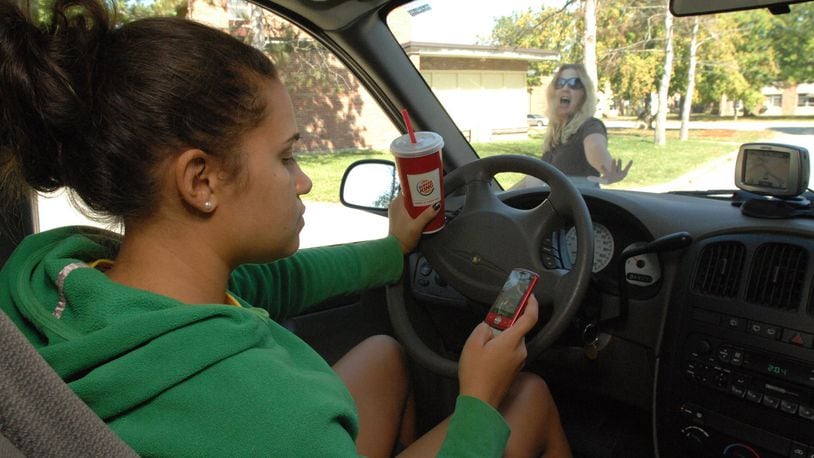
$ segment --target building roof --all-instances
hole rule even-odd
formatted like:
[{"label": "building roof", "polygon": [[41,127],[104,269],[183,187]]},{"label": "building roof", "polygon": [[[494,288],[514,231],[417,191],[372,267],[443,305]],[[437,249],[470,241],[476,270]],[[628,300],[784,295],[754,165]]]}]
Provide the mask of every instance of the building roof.
[{"label": "building roof", "polygon": [[411,41],[401,44],[407,55],[433,56],[444,57],[504,59],[532,61],[541,61],[558,60],[560,57],[558,52],[536,48],[517,48],[493,46],[422,42]]}]

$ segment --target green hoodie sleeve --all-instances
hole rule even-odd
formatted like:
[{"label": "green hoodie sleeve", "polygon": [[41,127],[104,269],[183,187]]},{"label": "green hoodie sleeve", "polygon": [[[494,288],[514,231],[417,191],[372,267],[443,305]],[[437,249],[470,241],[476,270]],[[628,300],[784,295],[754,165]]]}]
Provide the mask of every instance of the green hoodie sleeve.
[{"label": "green hoodie sleeve", "polygon": [[446,437],[438,454],[438,458],[451,457],[457,458],[468,457],[477,458],[502,457],[511,431],[500,413],[486,403],[474,397],[460,395],[457,399],[454,413],[451,419]]},{"label": "green hoodie sleeve", "polygon": [[238,267],[232,274],[229,287],[232,292],[251,305],[266,309],[274,319],[278,320],[301,313],[309,307],[333,297],[360,292],[365,289],[395,282],[400,278],[403,268],[403,256],[397,238],[390,236],[383,239],[324,247],[304,249],[289,257],[267,264],[251,264]]}]

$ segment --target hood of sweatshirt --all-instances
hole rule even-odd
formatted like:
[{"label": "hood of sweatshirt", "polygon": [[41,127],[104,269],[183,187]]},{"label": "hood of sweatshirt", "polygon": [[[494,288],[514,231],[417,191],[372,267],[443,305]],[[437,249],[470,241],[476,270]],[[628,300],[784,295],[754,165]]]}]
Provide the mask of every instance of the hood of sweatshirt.
[{"label": "hood of sweatshirt", "polygon": [[[324,360],[298,338],[270,319],[266,311],[260,308],[214,305],[188,305],[164,296],[114,283],[102,272],[87,265],[96,260],[115,257],[121,238],[114,233],[90,227],[66,227],[29,236],[20,244],[0,272],[0,306],[64,381],[104,420],[141,454],[188,454],[192,441],[212,453],[222,444],[235,444],[235,431],[260,439],[279,427],[296,429],[311,418],[329,418],[330,425],[306,425],[310,428],[341,426],[351,451],[357,426],[352,398]],[[304,420],[292,417],[290,403],[313,398],[315,385],[326,391],[325,402],[317,402]],[[291,402],[257,403],[258,396],[274,391],[275,386],[285,386]],[[269,444],[245,439],[242,444],[255,452]],[[215,419],[184,423],[195,415]],[[278,425],[285,416],[291,417],[289,425]],[[223,448],[224,453],[236,452],[235,448]],[[250,378],[244,374],[257,367]],[[187,409],[198,404],[196,412]],[[231,425],[221,421],[230,417]]]}]

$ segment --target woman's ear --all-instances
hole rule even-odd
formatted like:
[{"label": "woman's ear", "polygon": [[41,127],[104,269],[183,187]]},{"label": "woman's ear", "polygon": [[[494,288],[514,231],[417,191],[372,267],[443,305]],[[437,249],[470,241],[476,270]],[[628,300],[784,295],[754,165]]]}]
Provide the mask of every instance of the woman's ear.
[{"label": "woman's ear", "polygon": [[175,182],[178,193],[183,202],[188,208],[192,208],[202,213],[207,214],[214,212],[218,204],[216,191],[218,186],[218,161],[212,156],[199,149],[184,150],[175,160]]}]

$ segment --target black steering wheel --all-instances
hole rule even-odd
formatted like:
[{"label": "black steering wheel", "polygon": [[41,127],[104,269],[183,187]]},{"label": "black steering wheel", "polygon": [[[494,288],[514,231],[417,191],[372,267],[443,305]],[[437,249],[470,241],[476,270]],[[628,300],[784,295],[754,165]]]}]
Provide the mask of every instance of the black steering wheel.
[{"label": "black steering wheel", "polygon": [[[542,160],[520,155],[499,155],[473,161],[446,175],[444,184],[446,197],[464,187],[464,203],[457,215],[450,219],[441,231],[423,237],[419,248],[430,264],[446,282],[470,300],[489,305],[496,297],[511,270],[517,267],[527,268],[541,274],[534,293],[540,305],[540,317],[550,316],[538,332],[527,341],[528,360],[533,361],[563,333],[579,307],[590,282],[593,259],[593,227],[587,207],[579,191],[563,173]],[[389,312],[396,336],[402,341],[407,352],[421,364],[437,374],[452,378],[457,377],[458,364],[432,350],[418,337],[407,314],[402,282],[388,288],[387,299]],[[535,208],[527,210],[514,208],[503,203],[493,191],[491,185],[495,175],[504,172],[519,172],[541,179],[549,185],[550,192],[547,198]],[[543,249],[549,249],[543,241],[561,226],[562,220],[574,223],[578,240],[576,261],[570,270],[546,268],[543,262]]]}]

